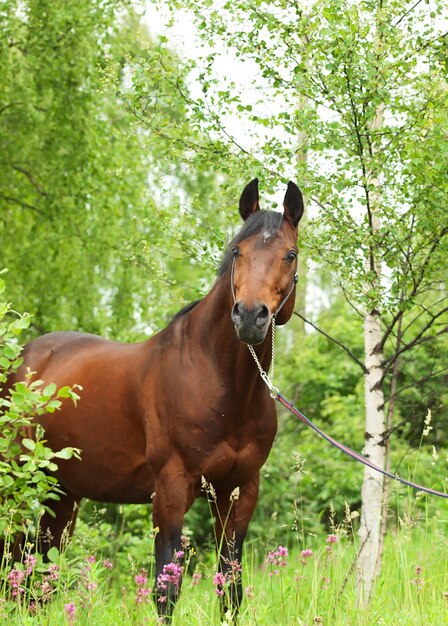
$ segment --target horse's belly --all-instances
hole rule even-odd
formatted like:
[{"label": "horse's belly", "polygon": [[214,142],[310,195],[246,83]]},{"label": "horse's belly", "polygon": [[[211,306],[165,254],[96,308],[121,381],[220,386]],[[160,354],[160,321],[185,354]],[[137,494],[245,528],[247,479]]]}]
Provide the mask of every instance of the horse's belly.
[{"label": "horse's belly", "polygon": [[154,488],[154,483],[147,460],[145,434],[137,420],[118,412],[95,410],[86,393],[77,408],[67,406],[61,411],[54,414],[48,419],[43,419],[46,438],[50,447],[55,451],[67,446],[80,449],[80,459],[73,458],[67,461],[63,460],[58,461],[58,478],[62,486],[74,495],[104,502],[129,503],[146,503],[150,501]]},{"label": "horse's belly", "polygon": [[102,502],[126,503],[135,504],[150,502],[154,491],[154,481],[146,462],[137,463],[135,459],[130,463],[119,463],[120,459],[93,460],[89,457],[85,460],[72,459],[60,462],[57,476],[60,483],[63,488],[79,498],[83,497]]}]

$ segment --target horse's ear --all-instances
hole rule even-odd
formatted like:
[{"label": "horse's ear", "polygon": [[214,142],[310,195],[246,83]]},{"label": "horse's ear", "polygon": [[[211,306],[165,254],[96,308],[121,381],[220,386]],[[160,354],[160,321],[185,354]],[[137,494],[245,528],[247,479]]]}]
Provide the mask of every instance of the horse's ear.
[{"label": "horse's ear", "polygon": [[284,208],[284,218],[293,228],[297,227],[298,223],[302,216],[304,211],[304,205],[302,193],[296,184],[290,181],[288,184],[283,204]]},{"label": "horse's ear", "polygon": [[240,214],[244,221],[253,213],[260,209],[259,204],[258,183],[258,179],[253,179],[244,189],[241,195],[239,203],[239,210]]}]

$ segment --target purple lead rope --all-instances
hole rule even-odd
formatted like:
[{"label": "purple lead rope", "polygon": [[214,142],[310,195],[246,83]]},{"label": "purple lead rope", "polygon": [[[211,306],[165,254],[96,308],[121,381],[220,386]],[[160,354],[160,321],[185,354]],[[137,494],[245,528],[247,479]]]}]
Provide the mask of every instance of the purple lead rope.
[{"label": "purple lead rope", "polygon": [[271,394],[274,399],[288,410],[292,415],[315,431],[319,435],[334,446],[352,458],[360,462],[366,466],[390,478],[398,481],[419,491],[425,492],[443,498],[448,498],[448,494],[446,493],[422,486],[407,480],[397,475],[391,473],[381,468],[373,463],[367,458],[329,436],[314,424],[278,391],[275,388],[275,394]]}]

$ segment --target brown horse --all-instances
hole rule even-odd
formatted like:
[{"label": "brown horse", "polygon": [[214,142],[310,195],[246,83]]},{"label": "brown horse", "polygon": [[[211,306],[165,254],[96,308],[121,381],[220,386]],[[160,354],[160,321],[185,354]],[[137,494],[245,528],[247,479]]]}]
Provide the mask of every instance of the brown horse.
[{"label": "brown horse", "polygon": [[[10,383],[23,378],[29,367],[36,378],[59,385],[82,385],[81,397],[76,408],[67,400],[59,412],[40,417],[49,445],[56,450],[68,445],[81,449],[81,459],[60,460],[57,476],[65,495],[50,505],[56,516],[44,515],[41,526],[43,533],[48,530],[52,545],[59,546],[65,527],[73,527],[78,503],[83,498],[116,503],[152,503],[154,527],[159,528],[155,539],[158,612],[168,619],[180,590],[179,566],[175,577],[170,566],[174,558],[181,567],[181,537],[184,515],[195,499],[201,495],[202,476],[214,487],[217,535],[220,546],[220,571],[230,581],[227,601],[235,614],[242,599],[241,578],[230,575],[241,558],[243,542],[257,499],[260,470],[272,446],[277,425],[274,403],[259,373],[246,344],[254,345],[262,366],[268,371],[271,358],[271,320],[274,315],[276,324],[286,324],[294,308],[297,225],[304,211],[301,191],[290,181],[284,198],[284,214],[259,210],[257,179],[250,182],[241,195],[239,209],[245,223],[228,248],[215,283],[206,297],[180,311],[166,328],[144,343],[122,344],[88,334],[73,332],[55,332],[42,336],[25,346],[23,366]],[[239,487],[238,500],[230,496]]]}]

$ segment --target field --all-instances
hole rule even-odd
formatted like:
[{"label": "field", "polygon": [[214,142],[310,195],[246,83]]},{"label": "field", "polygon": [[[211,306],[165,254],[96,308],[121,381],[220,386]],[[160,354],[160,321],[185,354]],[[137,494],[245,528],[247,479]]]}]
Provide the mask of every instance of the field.
[{"label": "field", "polygon": [[[358,608],[356,601],[356,537],[348,514],[346,523],[330,529],[329,534],[313,535],[299,532],[299,537],[286,536],[290,544],[297,543],[289,551],[282,547],[265,545],[253,538],[247,542],[243,567],[244,602],[241,608],[239,624],[245,626],[276,624],[281,626],[324,624],[333,626],[414,625],[442,625],[448,623],[448,539],[446,533],[446,520],[438,516],[417,522],[404,514],[388,535],[384,553],[383,568],[376,585],[374,596],[368,608]],[[152,558],[149,554],[154,536],[147,536],[130,550],[117,553],[115,562],[94,549],[101,545],[101,523],[94,522],[93,527],[81,524],[75,539],[64,554],[52,553],[52,564],[48,567],[31,556],[13,570],[4,568],[0,620],[3,625],[38,625],[71,624],[104,626],[158,624],[152,597]],[[214,581],[216,566],[213,550],[198,555],[191,546],[186,551],[182,594],[174,612],[173,626],[212,626],[230,623],[228,617],[220,615],[218,594]]]}]

